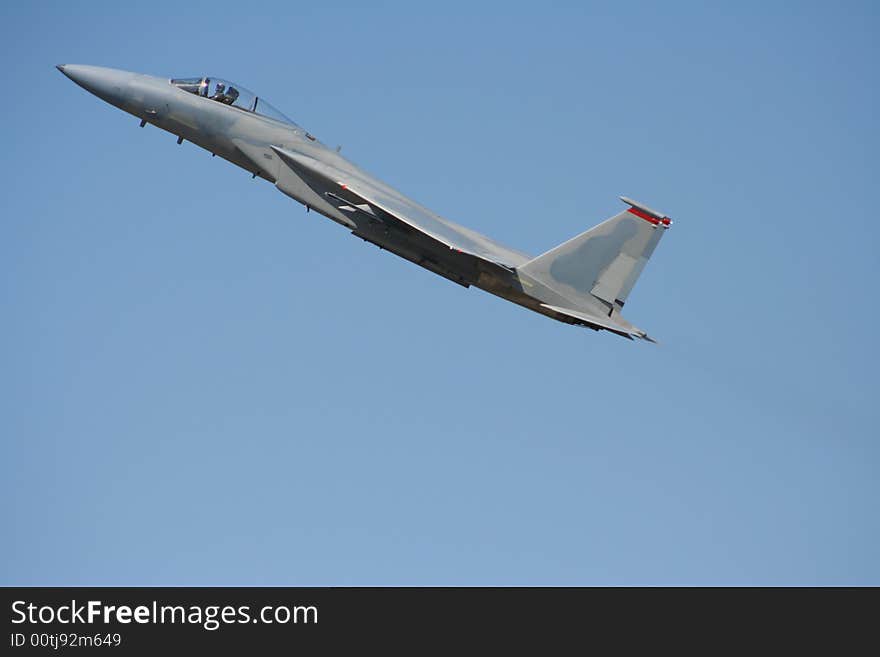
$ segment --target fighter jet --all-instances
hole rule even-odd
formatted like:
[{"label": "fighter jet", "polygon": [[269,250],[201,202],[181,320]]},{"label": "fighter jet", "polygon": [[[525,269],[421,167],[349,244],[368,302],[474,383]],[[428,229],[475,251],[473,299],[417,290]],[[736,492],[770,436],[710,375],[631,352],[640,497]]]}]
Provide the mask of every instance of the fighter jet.
[{"label": "fighter jet", "polygon": [[671,221],[666,215],[621,195],[627,208],[611,218],[536,257],[502,245],[477,232],[443,218],[362,170],[256,95],[237,84],[211,76],[165,78],[88,65],[58,65],[57,69],[78,85],[107,102],[140,119],[140,128],[149,124],[176,135],[178,145],[187,140],[265,180],[296,201],[345,227],[358,237],[463,286],[471,285],[562,322],[654,342],[647,334],[624,319],[620,311],[644,267]]}]

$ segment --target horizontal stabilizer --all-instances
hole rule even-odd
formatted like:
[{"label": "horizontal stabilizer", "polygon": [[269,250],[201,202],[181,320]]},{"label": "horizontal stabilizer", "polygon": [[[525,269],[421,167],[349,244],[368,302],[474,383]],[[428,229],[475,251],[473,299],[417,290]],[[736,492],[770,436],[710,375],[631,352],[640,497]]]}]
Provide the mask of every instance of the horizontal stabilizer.
[{"label": "horizontal stabilizer", "polygon": [[623,323],[616,322],[608,317],[602,317],[586,312],[544,304],[540,304],[544,307],[555,312],[586,323],[596,327],[614,332],[630,339],[637,338],[656,343],[656,340],[650,337],[643,331],[632,325],[627,322]]}]

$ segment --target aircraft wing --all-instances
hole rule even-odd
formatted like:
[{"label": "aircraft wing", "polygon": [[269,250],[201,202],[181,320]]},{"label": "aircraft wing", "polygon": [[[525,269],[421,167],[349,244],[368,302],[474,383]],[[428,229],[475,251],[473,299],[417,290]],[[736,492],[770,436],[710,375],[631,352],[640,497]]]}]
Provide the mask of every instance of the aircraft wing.
[{"label": "aircraft wing", "polygon": [[272,145],[272,149],[290,168],[315,176],[336,187],[337,192],[325,192],[328,197],[344,204],[339,208],[351,212],[362,212],[377,220],[399,222],[420,232],[454,251],[472,256],[510,270],[528,261],[529,256],[503,246],[476,232],[444,219],[385,185],[353,173],[344,171],[310,156]]}]

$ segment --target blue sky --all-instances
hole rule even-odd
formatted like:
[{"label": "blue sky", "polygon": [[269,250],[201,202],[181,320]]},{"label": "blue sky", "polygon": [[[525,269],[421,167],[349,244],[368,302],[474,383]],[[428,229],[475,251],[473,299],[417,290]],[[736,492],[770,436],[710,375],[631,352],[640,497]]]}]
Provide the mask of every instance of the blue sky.
[{"label": "blue sky", "polygon": [[[4,90],[0,280],[2,583],[35,585],[880,584],[880,506],[877,389],[877,241],[873,204],[878,195],[877,11],[873,3],[375,3],[106,3],[5,3],[0,11]],[[220,75],[253,90],[354,161],[435,211],[535,255],[620,211],[620,193],[661,209],[676,219],[627,303],[627,317],[662,341],[657,347],[562,325],[474,289],[463,289],[364,243],[237,169],[92,97],[55,71],[55,63],[97,64],[165,76]]]}]

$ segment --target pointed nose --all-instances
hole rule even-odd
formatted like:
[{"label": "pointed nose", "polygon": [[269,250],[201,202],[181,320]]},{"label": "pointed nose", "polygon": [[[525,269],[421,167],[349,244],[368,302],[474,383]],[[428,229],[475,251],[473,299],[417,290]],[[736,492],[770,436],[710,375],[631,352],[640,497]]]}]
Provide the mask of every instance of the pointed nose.
[{"label": "pointed nose", "polygon": [[65,64],[55,66],[59,71],[78,85],[107,102],[119,106],[124,102],[128,85],[135,74],[127,71],[94,66]]}]

